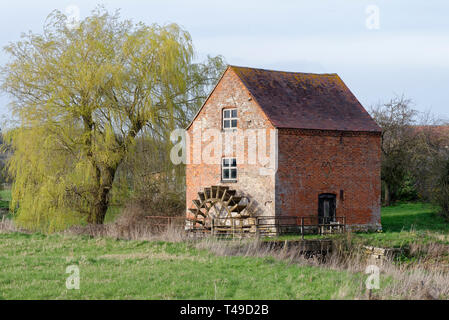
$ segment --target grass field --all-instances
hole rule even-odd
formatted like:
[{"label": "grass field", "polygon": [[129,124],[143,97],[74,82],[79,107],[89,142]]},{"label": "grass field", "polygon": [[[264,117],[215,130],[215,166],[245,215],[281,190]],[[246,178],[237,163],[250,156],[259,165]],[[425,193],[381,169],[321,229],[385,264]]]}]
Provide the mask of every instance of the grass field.
[{"label": "grass field", "polygon": [[[227,257],[217,256],[205,250],[196,249],[184,243],[153,242],[104,239],[92,239],[70,236],[9,233],[0,235],[0,297],[4,299],[212,299],[329,299],[338,297],[342,288],[346,298],[352,298],[362,282],[362,275],[308,266],[299,266],[269,258],[239,257]],[[67,276],[66,267],[73,264],[78,265],[80,269],[80,290],[67,290],[65,284]]]},{"label": "grass field", "polygon": [[[364,282],[367,276],[361,271],[338,269],[325,266],[302,265],[270,256],[227,256],[214,253],[191,242],[131,241],[58,234],[52,235],[13,233],[0,233],[0,299],[302,299],[365,298]],[[436,208],[423,204],[401,204],[382,210],[383,233],[363,234],[352,234],[354,240],[388,247],[414,243],[449,243],[449,226],[436,212]],[[70,265],[78,265],[80,270],[80,290],[68,290],[64,284],[68,276],[65,269]],[[381,292],[385,286],[386,298],[397,298],[395,289],[386,289],[393,283],[400,284],[409,280],[385,274],[381,279]],[[439,275],[433,281],[441,284],[443,278]],[[401,293],[415,290],[404,287]],[[423,283],[420,279],[412,281]]]},{"label": "grass field", "polygon": [[360,234],[356,235],[375,245],[393,247],[398,247],[412,244],[418,242],[421,244],[432,243],[436,243],[449,244],[449,222],[444,220],[439,214],[438,209],[431,205],[422,203],[404,203],[393,206],[382,208],[382,221],[383,233]]},{"label": "grass field", "polygon": [[8,209],[9,207],[9,202],[11,199],[11,191],[8,189],[3,189],[5,190],[0,190],[0,208],[3,208]]},{"label": "grass field", "polygon": [[[353,241],[368,245],[386,247],[402,247],[417,243],[424,244],[434,243],[449,244],[449,222],[444,220],[438,213],[438,208],[426,203],[402,203],[389,207],[383,207],[381,216],[383,232],[377,233],[356,233],[352,234]],[[299,236],[283,236],[279,239],[295,239]],[[342,236],[337,234],[329,236],[331,238],[341,238]],[[313,235],[306,238],[317,238]]]}]

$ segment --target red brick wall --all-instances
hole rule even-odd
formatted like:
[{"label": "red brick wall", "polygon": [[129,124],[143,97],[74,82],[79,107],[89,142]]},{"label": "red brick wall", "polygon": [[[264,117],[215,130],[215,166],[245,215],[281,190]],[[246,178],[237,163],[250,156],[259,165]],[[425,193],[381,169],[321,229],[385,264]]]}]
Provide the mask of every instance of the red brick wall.
[{"label": "red brick wall", "polygon": [[[306,216],[318,214],[318,196],[322,193],[333,193],[337,195],[336,208],[336,216],[346,216],[347,224],[369,226],[375,228],[380,227],[380,194],[381,190],[380,171],[381,167],[380,135],[367,133],[333,132],[302,130],[280,129],[278,134],[279,148],[279,159],[276,180],[276,215]],[[343,190],[343,199],[340,198],[340,190]]]},{"label": "red brick wall", "polygon": [[[228,69],[196,118],[193,124],[187,131],[190,138],[190,164],[186,164],[186,202],[187,208],[193,208],[192,200],[199,198],[197,193],[205,188],[214,185],[226,185],[237,190],[238,194],[248,196],[253,203],[254,212],[258,215],[274,215],[275,174],[262,176],[259,173],[259,164],[248,164],[248,143],[244,145],[245,163],[240,163],[237,157],[238,177],[237,182],[221,182],[221,159],[214,164],[195,164],[193,151],[194,145],[194,136],[195,124],[203,129],[210,128],[222,129],[222,108],[236,107],[238,112],[238,129],[274,129],[270,122],[233,71]],[[202,141],[201,150],[211,141]],[[223,140],[225,134],[222,132]]]},{"label": "red brick wall", "polygon": [[[193,207],[192,200],[197,199],[197,193],[207,187],[214,185],[227,185],[250,198],[256,215],[264,215],[268,216],[279,215],[305,216],[312,215],[317,216],[318,208],[318,195],[322,193],[333,193],[337,195],[337,216],[346,216],[348,224],[376,227],[380,227],[380,134],[278,129],[278,171],[270,175],[259,175],[260,164],[247,164],[249,144],[245,143],[245,163],[238,163],[238,179],[236,183],[221,182],[221,165],[220,158],[215,164],[194,163],[194,127],[199,126],[203,129],[211,128],[222,129],[222,108],[236,107],[238,111],[238,129],[275,129],[233,71],[228,69],[187,132],[190,137],[190,162],[186,166],[186,201],[187,208]],[[201,141],[201,151],[210,142]],[[340,189],[344,194],[344,201],[340,197]]]}]

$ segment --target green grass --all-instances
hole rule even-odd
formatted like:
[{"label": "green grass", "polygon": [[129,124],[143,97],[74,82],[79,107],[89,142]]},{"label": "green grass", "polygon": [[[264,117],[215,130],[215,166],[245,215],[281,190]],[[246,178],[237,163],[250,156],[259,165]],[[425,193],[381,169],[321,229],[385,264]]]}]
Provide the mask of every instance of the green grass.
[{"label": "green grass", "polygon": [[429,204],[421,203],[403,203],[388,207],[382,207],[382,220],[383,230],[386,232],[397,232],[413,230],[420,231],[432,231],[449,233],[449,222],[445,221],[438,213],[439,208],[437,208]]},{"label": "green grass", "polygon": [[9,189],[3,189],[5,190],[0,190],[0,199],[7,201],[10,201],[11,199],[11,190]]},{"label": "green grass", "polygon": [[[141,241],[126,241],[100,238],[94,239],[72,236],[10,233],[0,235],[0,298],[7,299],[252,299],[330,299],[342,294],[342,289],[345,298],[353,298],[356,291],[363,283],[365,275],[314,267],[293,265],[272,258],[236,257],[228,257],[216,256],[204,250],[199,250],[186,243],[149,242]],[[80,290],[67,290],[65,284],[67,276],[66,267],[73,264],[78,265],[80,270]]]},{"label": "green grass", "polygon": [[9,219],[12,219],[12,215],[9,210],[9,206],[11,199],[11,190],[9,189],[3,189],[5,190],[0,190],[0,221],[3,217],[4,216]]},{"label": "green grass", "polygon": [[356,234],[356,239],[360,239],[366,244],[387,247],[396,247],[407,246],[416,243],[424,244],[433,243],[438,243],[449,244],[449,222],[445,221],[438,213],[439,209],[429,204],[419,203],[403,203],[392,206],[382,208],[381,220],[383,229],[383,233],[362,233]]},{"label": "green grass", "polygon": [[[352,235],[353,241],[357,241],[367,245],[385,247],[400,247],[409,245],[418,242],[422,244],[431,243],[436,243],[449,244],[449,222],[445,221],[438,213],[439,209],[429,204],[421,203],[400,203],[389,207],[383,207],[381,211],[381,219],[383,231],[380,233],[356,233]],[[279,239],[296,239],[300,236],[293,235],[279,237]],[[339,238],[344,237],[341,235],[330,235],[329,238]],[[317,236],[311,235],[305,238],[317,238]]]},{"label": "green grass", "polygon": [[[209,251],[196,249],[193,242],[179,243],[117,240],[104,238],[94,239],[82,236],[52,235],[13,233],[0,233],[0,299],[323,299],[360,297],[366,276],[361,273],[333,270],[322,267],[299,265],[277,260],[269,256],[264,258],[236,256],[227,257],[215,255]],[[368,244],[387,247],[398,246],[415,242],[449,242],[449,226],[437,213],[436,209],[428,204],[399,204],[382,210],[383,233],[352,234],[353,240]],[[67,290],[65,284],[68,275],[65,271],[68,265],[78,265],[80,270],[80,290]],[[384,276],[380,286],[386,286],[393,280]]]},{"label": "green grass", "polygon": [[5,190],[0,190],[0,208],[9,209],[9,203],[11,200],[11,190],[9,189],[3,189]]}]

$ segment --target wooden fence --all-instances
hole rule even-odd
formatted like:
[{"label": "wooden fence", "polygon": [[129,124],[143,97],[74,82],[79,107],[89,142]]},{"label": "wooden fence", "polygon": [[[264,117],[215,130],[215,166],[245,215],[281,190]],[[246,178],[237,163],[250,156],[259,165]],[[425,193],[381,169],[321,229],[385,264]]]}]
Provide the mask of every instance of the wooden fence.
[{"label": "wooden fence", "polygon": [[320,235],[339,232],[345,232],[346,228],[346,216],[330,217],[306,216],[299,217],[291,216],[277,216],[275,217],[258,217],[256,222],[258,235],[261,236],[269,236],[287,234],[300,234],[303,239],[305,234],[318,234]]},{"label": "wooden fence", "polygon": [[290,234],[296,234],[300,235],[304,238],[304,234],[316,234],[321,235],[330,233],[343,232],[346,230],[346,219],[344,216],[331,218],[326,218],[314,216],[305,216],[301,217],[287,216],[247,218],[216,218],[212,219],[210,228],[204,228],[203,226],[195,225],[186,228],[186,217],[145,216],[146,220],[155,232],[161,232],[167,230],[167,228],[173,228],[186,229],[189,233],[194,235],[231,236],[272,236]]}]

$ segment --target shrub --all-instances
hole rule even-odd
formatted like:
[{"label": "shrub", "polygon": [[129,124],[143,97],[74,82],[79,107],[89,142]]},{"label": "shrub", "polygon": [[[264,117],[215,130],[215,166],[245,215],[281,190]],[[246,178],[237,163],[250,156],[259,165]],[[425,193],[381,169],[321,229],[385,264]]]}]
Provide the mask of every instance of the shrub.
[{"label": "shrub", "polygon": [[442,209],[442,213],[445,218],[449,220],[449,160],[446,160],[440,177],[438,180],[436,190],[434,190],[434,197],[435,201]]}]

